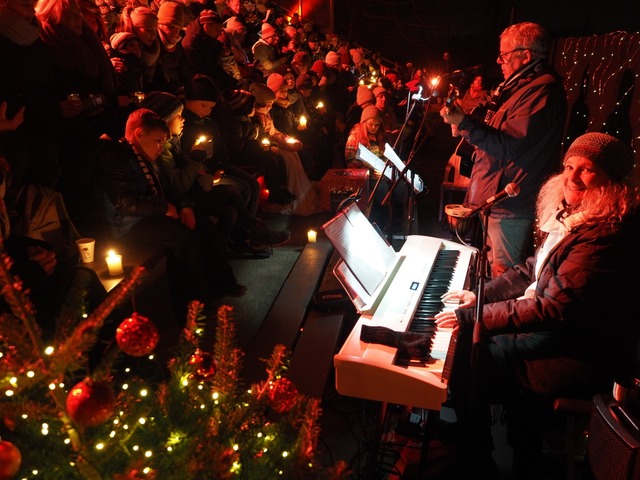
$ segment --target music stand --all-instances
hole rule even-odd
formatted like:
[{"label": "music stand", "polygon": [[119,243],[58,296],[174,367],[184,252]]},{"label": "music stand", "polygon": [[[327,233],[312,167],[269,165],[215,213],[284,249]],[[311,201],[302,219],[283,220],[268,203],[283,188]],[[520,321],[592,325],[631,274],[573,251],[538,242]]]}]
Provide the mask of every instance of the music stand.
[{"label": "music stand", "polygon": [[383,176],[387,178],[392,182],[392,186],[380,204],[386,205],[393,191],[402,177],[409,186],[411,192],[409,196],[410,204],[407,209],[408,214],[410,215],[409,220],[413,223],[413,204],[415,201],[415,195],[424,191],[424,182],[415,172],[409,171],[408,165],[403,162],[395,152],[388,142],[385,146],[384,156],[388,160],[384,161],[360,143],[355,157],[364,162],[376,171],[381,172],[380,178],[378,180],[370,195],[369,201],[369,205],[371,205],[380,182]]}]

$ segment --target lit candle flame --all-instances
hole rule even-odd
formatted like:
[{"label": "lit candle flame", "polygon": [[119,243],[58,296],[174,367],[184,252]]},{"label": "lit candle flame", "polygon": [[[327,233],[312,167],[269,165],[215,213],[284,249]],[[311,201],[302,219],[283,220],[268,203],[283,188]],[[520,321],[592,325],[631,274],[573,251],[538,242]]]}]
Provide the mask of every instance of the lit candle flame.
[{"label": "lit candle flame", "polygon": [[288,137],[286,141],[287,143],[292,144],[297,142],[297,140],[296,139],[292,137]]},{"label": "lit candle flame", "polygon": [[304,115],[300,117],[299,122],[300,126],[305,127],[306,127],[307,123],[307,120],[305,116]]},{"label": "lit candle flame", "polygon": [[323,102],[321,100],[319,103],[318,101],[317,108],[323,108],[324,106]]},{"label": "lit candle flame", "polygon": [[202,135],[196,139],[195,144],[198,145],[205,142],[207,139],[208,138],[204,135]]},{"label": "lit candle flame", "polygon": [[267,138],[263,138],[261,141],[262,144],[266,146],[270,144],[270,140]]}]

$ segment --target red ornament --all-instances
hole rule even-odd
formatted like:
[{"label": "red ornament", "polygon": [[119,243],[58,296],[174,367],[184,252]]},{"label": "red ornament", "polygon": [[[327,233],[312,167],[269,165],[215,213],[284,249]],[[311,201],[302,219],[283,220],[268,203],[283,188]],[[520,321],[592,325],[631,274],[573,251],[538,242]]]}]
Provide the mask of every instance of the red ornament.
[{"label": "red ornament", "polygon": [[147,318],[134,312],[131,317],[124,320],[117,329],[116,334],[116,340],[121,350],[130,356],[141,357],[149,354],[156,348],[159,338],[158,330],[155,325]]},{"label": "red ornament", "polygon": [[16,476],[20,468],[22,459],[20,450],[12,443],[8,441],[0,441],[0,480],[11,480]]},{"label": "red ornament", "polygon": [[268,395],[271,407],[278,413],[283,413],[289,411],[295,404],[297,400],[298,392],[294,384],[286,378],[280,378],[276,380],[269,386]]},{"label": "red ornament", "polygon": [[108,382],[86,379],[72,388],[67,397],[66,404],[67,412],[72,420],[79,425],[86,427],[93,427],[101,424],[107,421],[113,412],[115,401],[115,395],[112,386]]},{"label": "red ornament", "polygon": [[190,358],[188,363],[191,367],[193,372],[193,376],[199,380],[205,380],[215,375],[217,368],[217,363],[214,357],[210,353],[203,352],[199,349],[196,349],[194,353]]}]

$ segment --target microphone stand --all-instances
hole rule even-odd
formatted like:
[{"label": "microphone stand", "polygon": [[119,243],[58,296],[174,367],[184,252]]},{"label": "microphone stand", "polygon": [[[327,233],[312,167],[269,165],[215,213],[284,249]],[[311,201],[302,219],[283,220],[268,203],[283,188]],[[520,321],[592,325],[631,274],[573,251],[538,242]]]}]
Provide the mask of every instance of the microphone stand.
[{"label": "microphone stand", "polygon": [[490,248],[487,244],[488,236],[488,220],[490,215],[491,205],[487,205],[482,211],[483,219],[483,227],[482,244],[476,259],[475,265],[476,279],[475,291],[476,297],[476,304],[474,316],[471,352],[471,372],[472,376],[471,391],[468,408],[469,408],[470,418],[474,415],[474,406],[479,383],[480,353],[481,343],[485,340],[483,320],[484,293],[485,281],[487,277],[488,255]]},{"label": "microphone stand", "polygon": [[[391,167],[393,173],[395,168],[389,159],[385,159],[385,165],[376,182],[369,196],[368,201],[368,211],[370,212],[373,205],[373,200],[381,182],[385,176],[385,171],[386,173],[387,168]],[[391,228],[389,228],[390,241],[392,239],[393,234]],[[387,205],[384,199],[381,203],[381,206]],[[389,218],[389,225],[391,225],[393,219]],[[387,198],[385,195],[385,199]]]}]

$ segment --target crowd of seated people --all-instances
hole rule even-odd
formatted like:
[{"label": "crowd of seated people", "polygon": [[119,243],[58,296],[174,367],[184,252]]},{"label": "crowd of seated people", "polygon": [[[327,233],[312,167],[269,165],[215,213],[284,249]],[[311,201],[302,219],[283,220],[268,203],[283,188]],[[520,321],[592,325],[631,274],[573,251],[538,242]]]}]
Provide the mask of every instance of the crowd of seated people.
[{"label": "crowd of seated people", "polygon": [[276,4],[257,0],[203,2],[94,0],[7,0],[0,5],[0,57],[7,66],[0,75],[0,146],[8,171],[4,203],[10,219],[15,213],[17,197],[25,185],[41,185],[61,193],[71,217],[81,234],[133,242],[164,244],[174,258],[176,271],[191,265],[192,253],[200,251],[209,260],[192,268],[216,271],[177,272],[174,278],[202,278],[207,288],[200,295],[243,295],[247,288],[237,283],[224,253],[206,251],[238,244],[253,252],[288,242],[290,232],[269,230],[259,218],[259,177],[263,177],[270,195],[265,210],[305,216],[320,211],[319,195],[314,186],[330,168],[346,168],[345,146],[351,130],[361,123],[362,106],[377,105],[382,119],[380,139],[394,143],[406,90],[404,73],[388,69],[384,76],[373,55],[295,15],[289,19]]}]

